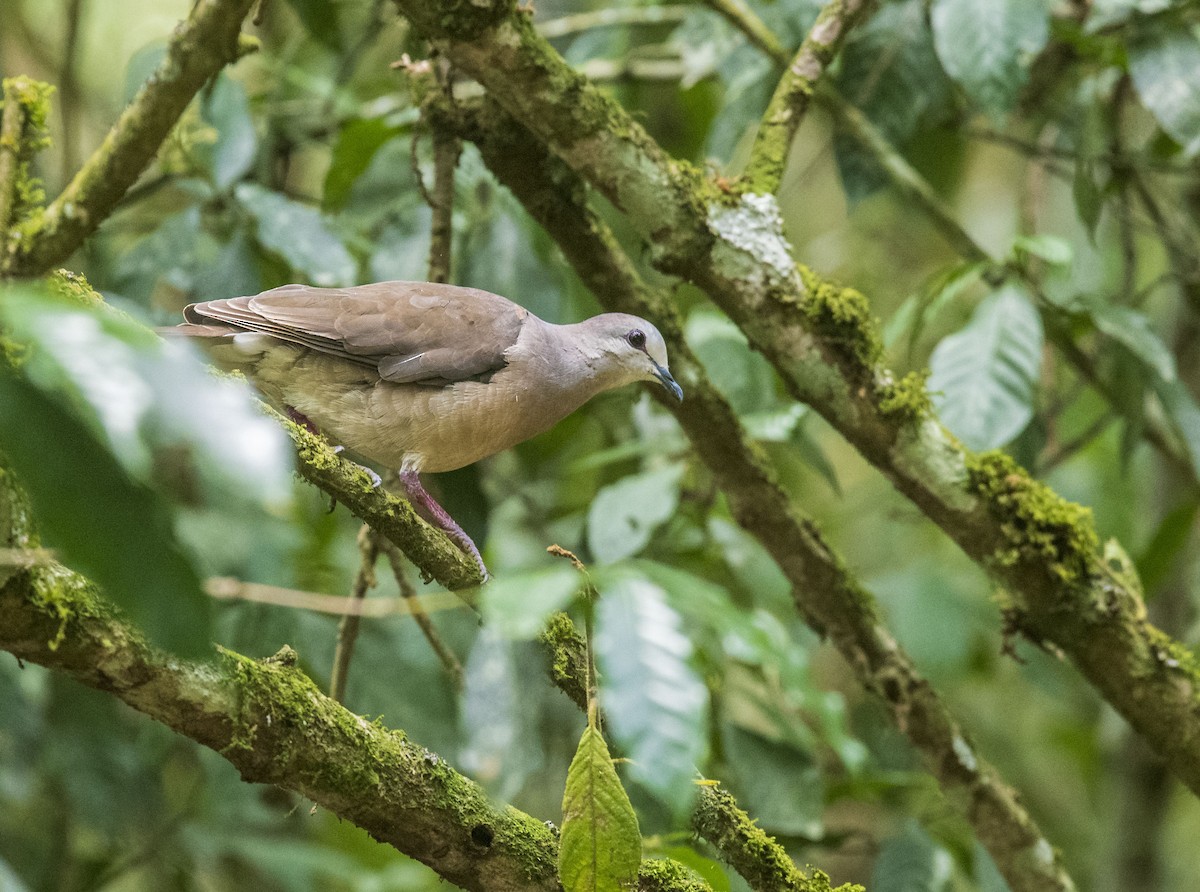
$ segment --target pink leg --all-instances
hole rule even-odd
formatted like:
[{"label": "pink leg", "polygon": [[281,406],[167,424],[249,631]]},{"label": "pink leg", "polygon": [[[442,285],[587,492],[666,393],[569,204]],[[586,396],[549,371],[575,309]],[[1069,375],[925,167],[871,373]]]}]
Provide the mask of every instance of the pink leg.
[{"label": "pink leg", "polygon": [[419,513],[433,524],[443,530],[458,547],[475,561],[484,580],[490,579],[490,575],[474,542],[454,519],[449,514],[424,488],[417,471],[400,471],[399,478],[410,502]]}]

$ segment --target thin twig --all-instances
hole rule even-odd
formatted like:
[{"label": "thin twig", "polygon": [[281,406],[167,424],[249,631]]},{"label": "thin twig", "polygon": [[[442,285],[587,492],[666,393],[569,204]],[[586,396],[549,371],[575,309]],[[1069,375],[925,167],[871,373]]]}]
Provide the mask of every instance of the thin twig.
[{"label": "thin twig", "polygon": [[425,613],[462,609],[469,606],[458,593],[441,592],[419,595],[412,599],[390,598],[357,599],[349,597],[323,594],[244,581],[230,577],[211,577],[205,581],[204,590],[207,595],[217,600],[241,600],[293,609],[305,610],[339,616],[354,615],[371,618],[412,615],[418,610]]},{"label": "thin twig", "polygon": [[24,135],[27,117],[25,108],[19,97],[19,83],[17,79],[5,79],[3,87],[4,106],[0,124],[0,237],[6,235],[17,199],[15,194],[22,161]]},{"label": "thin twig", "polygon": [[429,256],[428,261],[428,281],[446,283],[451,282],[453,234],[453,210],[456,168],[461,150],[461,142],[457,136],[444,128],[434,126],[432,136],[434,159],[434,182],[433,191],[429,198],[432,213]]},{"label": "thin twig", "polygon": [[405,571],[406,562],[403,553],[393,544],[385,540],[382,544],[382,550],[388,560],[403,600],[410,605],[410,613],[447,672],[455,689],[462,690],[464,671],[461,662],[453,651],[442,639],[433,621],[424,608],[421,601]]},{"label": "thin twig", "polygon": [[619,7],[605,8],[561,17],[539,22],[537,28],[546,39],[553,39],[603,27],[628,26],[650,26],[664,24],[673,24],[683,21],[691,7],[684,5],[665,5],[659,6]]},{"label": "thin twig", "polygon": [[[361,623],[361,614],[347,613],[339,624],[330,684],[330,696],[343,704],[349,668]],[[363,601],[368,590],[377,584],[375,569],[383,539],[365,522],[360,529],[357,538],[360,555],[360,563],[351,591],[351,600]]]},{"label": "thin twig", "polygon": [[1104,432],[1118,417],[1115,412],[1107,411],[1096,419],[1081,433],[1069,440],[1047,450],[1045,455],[1039,463],[1038,468],[1039,475],[1043,476],[1056,467],[1072,457]]},{"label": "thin twig", "polygon": [[705,0],[706,4],[744,34],[750,42],[782,67],[787,65],[789,61],[787,51],[772,31],[749,7],[743,0]]}]

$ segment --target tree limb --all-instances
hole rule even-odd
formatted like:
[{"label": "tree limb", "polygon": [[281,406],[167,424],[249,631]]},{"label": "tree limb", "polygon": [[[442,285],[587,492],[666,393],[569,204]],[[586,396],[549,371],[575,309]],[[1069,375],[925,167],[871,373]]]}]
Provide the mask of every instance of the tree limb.
[{"label": "tree limb", "polygon": [[[978,756],[940,698],[878,618],[874,600],[849,574],[809,519],[801,516],[779,485],[762,451],[750,440],[727,401],[718,393],[682,336],[682,321],[667,294],[646,287],[606,226],[589,208],[583,182],[530,133],[493,103],[467,105],[433,102],[425,107],[478,146],[486,164],[551,235],[584,281],[609,309],[642,315],[654,320],[665,338],[673,368],[687,395],[682,404],[662,401],[675,415],[727,497],[735,519],[764,545],[791,583],[796,606],[809,624],[832,640],[867,689],[882,699],[898,727],[908,736],[950,800],[970,822],[1015,889],[1070,889],[1074,887],[1055,856],[1042,863],[1030,853],[1054,850],[993,768]],[[569,680],[579,670],[579,658],[571,653],[571,629],[558,623],[551,625],[543,642],[554,645],[553,678],[578,704],[585,699]]]},{"label": "tree limb", "polygon": [[619,105],[569,68],[510,2],[463,5],[396,0],[403,13],[463,71],[478,79],[495,99],[627,215],[633,227],[651,244],[651,259],[660,270],[698,284],[728,314],[779,373],[791,395],[813,407],[1010,594],[1013,626],[1032,640],[1056,645],[1160,754],[1194,792],[1200,792],[1200,664],[1188,650],[1148,622],[1136,578],[1110,566],[1102,555],[1090,511],[1067,501],[1031,477],[1003,452],[972,454],[945,430],[932,413],[922,380],[916,374],[901,381],[883,365],[881,340],[866,299],[858,292],[832,284],[792,260],[777,205],[769,194],[732,194],[667,155]]},{"label": "tree limb", "polygon": [[240,36],[241,23],[255,0],[198,0],[186,21],[179,26],[169,44],[165,58],[114,125],[96,152],[88,159],[69,184],[36,221],[10,241],[0,260],[0,271],[15,276],[36,276],[44,273],[71,255],[111,212],[148,165],[193,97],[214,74],[258,44]]}]

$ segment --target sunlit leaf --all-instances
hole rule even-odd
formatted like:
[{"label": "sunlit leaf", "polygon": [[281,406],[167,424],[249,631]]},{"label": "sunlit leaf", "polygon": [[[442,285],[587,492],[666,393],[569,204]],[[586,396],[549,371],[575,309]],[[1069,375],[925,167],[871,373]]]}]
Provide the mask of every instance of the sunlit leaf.
[{"label": "sunlit leaf", "polygon": [[1164,130],[1181,146],[1188,157],[1195,156],[1200,150],[1200,39],[1187,27],[1164,27],[1152,23],[1138,29],[1129,46],[1129,64],[1131,76],[1142,102],[1154,115]]},{"label": "sunlit leaf", "polygon": [[602,583],[596,624],[595,645],[600,673],[601,700],[613,737],[632,761],[631,775],[678,814],[688,808],[694,795],[692,780],[707,751],[708,690],[690,663],[694,649],[682,630],[679,615],[668,605],[662,588],[646,579],[627,576]]},{"label": "sunlit leaf", "polygon": [[562,806],[563,817],[559,851],[559,875],[565,892],[627,892],[635,886],[641,858],[641,841],[637,817],[614,769],[609,751],[599,731],[590,725],[584,732],[569,768]]},{"label": "sunlit leaf", "polygon": [[964,329],[943,339],[936,347],[930,359],[931,374],[928,387],[943,423],[970,448],[980,450],[995,448],[1008,443],[1024,429],[1033,416],[1033,395],[1040,373],[1043,333],[1040,317],[1023,290],[1012,284],[1005,286],[981,303]]},{"label": "sunlit leaf", "polygon": [[1049,8],[1045,0],[934,0],[929,12],[938,56],[947,72],[984,111],[998,116],[1010,110],[1027,78],[1029,65],[1049,38]]},{"label": "sunlit leaf", "polygon": [[508,637],[516,639],[532,639],[541,631],[548,615],[564,607],[580,589],[583,581],[581,575],[571,567],[561,561],[551,568],[527,573],[506,575],[490,580],[481,593],[483,617],[488,628],[493,628]]},{"label": "sunlit leaf", "polygon": [[587,540],[589,549],[596,561],[603,563],[618,561],[638,553],[649,543],[656,529],[673,515],[678,505],[680,484],[684,469],[682,465],[671,465],[666,467],[627,477],[600,490],[588,510]]},{"label": "sunlit leaf", "polygon": [[353,283],[357,273],[356,261],[317,209],[297,202],[254,183],[241,183],[236,188],[236,198],[257,221],[258,239],[264,247],[280,256],[294,269],[319,286],[347,285]]}]

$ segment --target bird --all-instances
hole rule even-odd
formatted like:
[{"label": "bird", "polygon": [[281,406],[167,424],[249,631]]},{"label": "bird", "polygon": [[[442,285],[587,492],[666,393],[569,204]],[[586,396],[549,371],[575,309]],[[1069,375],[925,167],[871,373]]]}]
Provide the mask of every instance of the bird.
[{"label": "bird", "polygon": [[255,295],[195,302],[183,308],[184,321],[169,332],[202,340],[217,364],[242,371],[264,395],[295,419],[356,457],[397,472],[408,502],[474,561],[486,581],[490,574],[474,541],[422,485],[420,474],[455,470],[495,454],[546,431],[597,394],[640,381],[656,382],[681,402],[684,392],[669,371],[666,345],[658,329],[646,319],[623,313],[604,313],[573,324],[550,324],[511,300],[479,289],[442,283],[393,281],[338,288],[288,284]]}]

